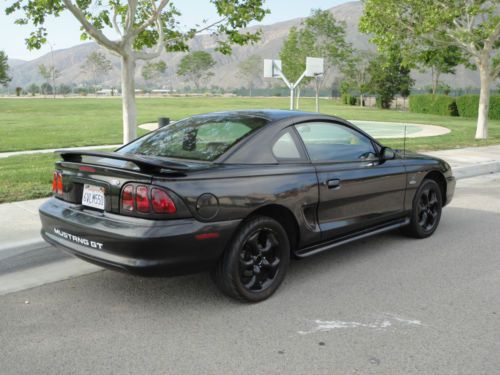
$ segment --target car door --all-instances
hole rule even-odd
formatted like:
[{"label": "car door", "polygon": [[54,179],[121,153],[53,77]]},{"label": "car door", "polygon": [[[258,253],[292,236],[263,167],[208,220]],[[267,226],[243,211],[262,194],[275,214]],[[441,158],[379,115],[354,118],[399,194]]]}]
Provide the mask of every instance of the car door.
[{"label": "car door", "polygon": [[331,122],[308,122],[295,125],[296,130],[306,149],[310,159],[316,170],[319,186],[319,200],[317,216],[323,240],[342,235],[397,218],[403,214],[404,199],[406,184],[405,169],[402,161],[397,159],[381,161],[378,155],[379,151],[372,140],[356,129],[343,124]]}]

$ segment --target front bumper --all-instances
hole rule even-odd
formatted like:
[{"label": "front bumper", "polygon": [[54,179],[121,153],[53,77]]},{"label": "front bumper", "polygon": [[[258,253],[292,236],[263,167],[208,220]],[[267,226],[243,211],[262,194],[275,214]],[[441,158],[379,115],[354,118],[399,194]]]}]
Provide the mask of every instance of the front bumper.
[{"label": "front bumper", "polygon": [[82,209],[80,205],[72,204],[52,197],[40,207],[39,211],[42,224],[41,236],[49,243],[87,261],[104,267],[147,276],[159,276],[188,274],[208,269],[214,266],[224,250],[241,220],[207,223],[200,222],[193,218],[169,220],[148,220]]},{"label": "front bumper", "polygon": [[446,197],[445,204],[443,205],[448,205],[452,200],[455,192],[456,184],[456,178],[453,176],[449,176],[447,177],[446,178],[447,185],[446,188]]}]

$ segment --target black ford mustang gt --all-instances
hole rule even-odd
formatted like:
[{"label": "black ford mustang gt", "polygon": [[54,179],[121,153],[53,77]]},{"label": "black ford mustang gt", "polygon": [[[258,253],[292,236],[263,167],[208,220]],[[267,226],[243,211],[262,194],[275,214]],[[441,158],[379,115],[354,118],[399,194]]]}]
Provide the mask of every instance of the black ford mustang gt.
[{"label": "black ford mustang gt", "polygon": [[41,206],[42,234],[45,240],[85,260],[106,267],[144,275],[178,275],[210,269],[218,287],[229,296],[248,301],[260,301],[270,296],[283,281],[291,257],[306,257],[358,239],[399,228],[413,237],[426,238],[435,231],[440,220],[442,207],[451,202],[456,182],[447,163],[432,157],[395,151],[382,145],[349,122],[336,117],[300,112],[262,110],[215,113],[191,117],[150,133],[111,153],[70,151],[61,152],[62,161],[57,163],[53,181],[54,197]]}]

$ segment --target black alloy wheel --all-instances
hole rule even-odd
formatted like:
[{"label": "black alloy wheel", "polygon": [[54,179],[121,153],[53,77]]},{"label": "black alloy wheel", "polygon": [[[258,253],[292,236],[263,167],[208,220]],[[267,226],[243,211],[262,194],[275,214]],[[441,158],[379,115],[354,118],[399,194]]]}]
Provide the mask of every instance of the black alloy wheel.
[{"label": "black alloy wheel", "polygon": [[408,226],[403,228],[404,233],[416,238],[425,238],[431,236],[437,228],[441,217],[442,209],[442,195],[440,186],[433,180],[427,179],[423,181],[414,198],[413,207],[411,215],[411,220]]},{"label": "black alloy wheel", "polygon": [[417,207],[417,211],[418,223],[421,228],[425,231],[429,231],[434,228],[438,219],[440,208],[440,204],[437,198],[437,191],[430,186],[422,191]]},{"label": "black alloy wheel", "polygon": [[281,260],[280,258],[279,243],[273,230],[268,228],[262,228],[249,236],[240,253],[240,280],[245,288],[249,291],[261,291],[266,289],[274,280],[278,272]]},{"label": "black alloy wheel", "polygon": [[234,298],[250,302],[260,302],[273,294],[284,279],[288,267],[290,256],[290,247],[287,233],[277,221],[269,217],[260,216],[251,219],[244,223],[214,271],[213,275],[217,285],[224,293]]}]

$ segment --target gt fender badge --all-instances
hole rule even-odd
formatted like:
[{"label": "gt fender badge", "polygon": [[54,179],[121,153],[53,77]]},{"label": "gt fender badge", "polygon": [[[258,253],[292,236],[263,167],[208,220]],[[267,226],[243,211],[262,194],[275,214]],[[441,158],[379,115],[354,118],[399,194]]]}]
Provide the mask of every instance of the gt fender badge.
[{"label": "gt fender badge", "polygon": [[110,184],[114,186],[118,186],[120,185],[120,181],[116,179],[112,179],[110,182]]}]

